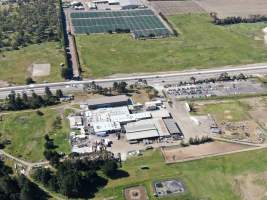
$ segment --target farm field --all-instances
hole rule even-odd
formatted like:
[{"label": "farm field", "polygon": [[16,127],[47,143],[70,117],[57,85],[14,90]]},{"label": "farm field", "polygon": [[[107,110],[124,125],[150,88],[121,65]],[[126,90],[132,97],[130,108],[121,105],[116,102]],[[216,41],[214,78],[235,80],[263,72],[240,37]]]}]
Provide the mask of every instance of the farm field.
[{"label": "farm field", "polygon": [[56,110],[52,109],[41,109],[44,115],[39,115],[34,111],[11,112],[2,116],[2,121],[0,121],[0,131],[1,139],[7,139],[11,140],[11,144],[6,146],[5,150],[9,153],[16,157],[19,157],[26,160],[34,162],[44,159],[43,155],[44,147],[44,135],[47,134],[53,139],[54,139],[54,143],[58,146],[57,151],[66,153],[70,152],[70,146],[68,141],[69,129],[68,121],[65,119],[61,121],[60,128],[54,128],[54,124],[58,116],[60,116]]},{"label": "farm field", "polygon": [[[47,42],[45,43],[31,45],[27,47],[21,48],[20,50],[0,52],[0,80],[5,83],[7,82],[13,84],[25,84],[25,79],[31,76],[31,65],[34,63],[42,64],[43,63],[51,63],[51,72],[49,76],[45,77],[39,77],[35,80],[40,83],[45,80],[49,82],[55,81],[59,81],[63,80],[61,76],[60,67],[60,63],[65,63],[64,52],[59,46],[58,48],[58,43],[54,42]],[[0,86],[1,88],[1,81]]]},{"label": "farm field", "polygon": [[191,0],[181,1],[168,1],[162,0],[164,1],[160,1],[156,0],[158,1],[150,1],[150,4],[157,10],[165,15],[174,15],[179,14],[198,13],[205,13],[205,10],[202,8],[195,2]]},{"label": "farm field", "polygon": [[267,61],[267,49],[265,48],[262,40],[255,40],[250,34],[260,34],[262,25],[250,24],[226,26],[216,26],[211,23],[210,18],[207,14],[192,14],[190,15],[184,15],[170,16],[169,19],[181,34],[177,37],[173,37],[154,40],[134,40],[131,36],[126,34],[84,35],[77,35],[76,38],[78,48],[83,71],[83,76],[86,78],[90,76],[96,77],[100,77],[123,73],[130,73],[164,71],[169,71],[204,68],[219,66],[254,63]]},{"label": "farm field", "polygon": [[254,1],[248,0],[223,0],[219,1],[209,0],[197,0],[196,3],[205,10],[209,13],[214,12],[218,13],[219,17],[223,17],[222,18],[230,16],[237,16],[246,17],[250,15],[265,15],[267,11],[267,2],[264,0],[252,0]]},{"label": "farm field", "polygon": [[238,121],[245,120],[249,119],[248,113],[249,107],[248,105],[237,100],[232,100],[234,101],[228,101],[216,103],[217,102],[212,103],[202,104],[196,106],[198,116],[199,115],[205,115],[210,114],[214,117],[220,122],[224,121],[225,120],[233,122]]},{"label": "farm field", "polygon": [[[146,152],[143,156],[132,158],[125,162],[122,169],[128,172],[130,176],[114,180],[110,180],[108,185],[96,195],[95,199],[98,200],[109,197],[112,197],[117,200],[123,200],[122,193],[123,188],[133,185],[145,185],[150,199],[158,199],[153,196],[152,181],[173,178],[180,179],[185,182],[187,191],[185,195],[167,198],[160,198],[166,200],[201,199],[224,200],[238,200],[245,199],[243,195],[248,195],[246,191],[252,191],[253,187],[260,188],[261,194],[249,193],[253,197],[249,199],[261,200],[256,196],[264,196],[267,189],[264,183],[266,183],[266,177],[260,176],[267,171],[267,156],[266,158],[267,149],[259,150],[206,159],[196,161],[167,165],[165,164],[159,150]],[[140,169],[141,166],[146,166],[150,169],[144,170]],[[259,185],[255,181],[260,177],[262,179]],[[247,183],[248,181],[251,187],[247,187]],[[245,178],[250,176],[250,179]]]}]

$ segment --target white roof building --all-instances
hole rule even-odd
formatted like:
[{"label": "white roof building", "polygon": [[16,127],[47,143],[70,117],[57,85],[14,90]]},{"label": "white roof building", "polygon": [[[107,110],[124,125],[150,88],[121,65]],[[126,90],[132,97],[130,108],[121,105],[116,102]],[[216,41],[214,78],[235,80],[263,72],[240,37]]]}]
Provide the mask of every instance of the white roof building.
[{"label": "white roof building", "polygon": [[158,130],[144,130],[146,131],[134,132],[130,133],[126,133],[126,137],[128,141],[133,140],[137,140],[151,138],[159,137],[159,135],[157,131]]},{"label": "white roof building", "polygon": [[105,133],[110,132],[117,131],[121,130],[121,126],[119,122],[96,122],[92,124],[92,126],[94,130],[95,133],[98,134],[96,133],[107,132]]},{"label": "white roof building", "polygon": [[165,109],[161,109],[159,110],[155,110],[150,112],[151,116],[154,118],[165,118],[170,117],[170,113]]},{"label": "white roof building", "polygon": [[141,5],[139,1],[137,0],[120,0],[120,3],[121,9],[133,9],[137,8]]},{"label": "white roof building", "polygon": [[119,5],[120,4],[120,0],[108,0],[109,5]]},{"label": "white roof building", "polygon": [[92,146],[87,146],[83,147],[73,146],[72,148],[72,152],[79,153],[89,153],[93,152],[93,150]]},{"label": "white roof building", "polygon": [[161,137],[165,136],[169,136],[170,134],[165,125],[162,119],[150,119],[148,120],[143,120],[128,124],[125,126],[124,126],[126,133],[126,137],[128,141],[131,140],[140,140],[150,138]]},{"label": "white roof building", "polygon": [[70,128],[73,129],[80,129],[83,125],[82,117],[80,116],[71,116],[69,117],[68,117],[70,124]]}]

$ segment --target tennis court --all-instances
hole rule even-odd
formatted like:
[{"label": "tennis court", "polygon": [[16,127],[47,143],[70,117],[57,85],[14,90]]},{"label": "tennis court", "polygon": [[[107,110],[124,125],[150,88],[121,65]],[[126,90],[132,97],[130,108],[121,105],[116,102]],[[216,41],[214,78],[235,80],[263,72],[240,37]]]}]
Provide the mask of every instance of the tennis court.
[{"label": "tennis court", "polygon": [[150,37],[168,37],[171,33],[164,25],[161,21],[151,10],[147,9],[143,9],[141,10],[114,11],[92,12],[77,12],[71,13],[71,19],[74,30],[76,34],[83,34],[106,33],[133,33],[135,38]]}]

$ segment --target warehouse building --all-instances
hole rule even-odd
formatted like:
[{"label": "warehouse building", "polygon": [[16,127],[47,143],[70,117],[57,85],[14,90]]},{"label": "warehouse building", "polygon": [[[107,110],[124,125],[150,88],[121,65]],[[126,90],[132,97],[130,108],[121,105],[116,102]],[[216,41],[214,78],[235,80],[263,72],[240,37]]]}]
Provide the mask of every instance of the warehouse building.
[{"label": "warehouse building", "polygon": [[177,135],[177,136],[182,138],[183,136],[183,134],[180,128],[173,118],[167,118],[163,119],[163,121],[166,127],[171,135]]},{"label": "warehouse building", "polygon": [[104,108],[111,107],[126,106],[131,103],[130,99],[127,96],[123,95],[117,95],[119,96],[105,97],[94,99],[89,100],[85,103],[81,105],[81,109],[82,107],[84,108],[85,106],[89,108],[87,109],[93,109]]},{"label": "warehouse building", "polygon": [[168,130],[163,121],[161,118],[153,118],[151,119],[138,121],[133,123],[130,123],[124,126],[123,128],[123,132],[125,132],[126,139],[130,142],[135,141],[137,142],[144,139],[154,139],[166,137],[170,137],[171,135]]},{"label": "warehouse building", "polygon": [[[71,116],[69,117],[71,129],[79,129],[82,136],[92,136],[93,138],[104,137],[114,133],[119,137],[126,138],[124,139],[130,143],[142,142],[145,144],[149,144],[154,140],[160,141],[168,138],[181,139],[183,135],[179,127],[171,117],[170,114],[162,104],[162,101],[151,101],[144,105],[139,104],[137,105],[132,104],[131,99],[124,95],[111,97],[105,97],[88,101],[80,106],[82,110],[81,116]],[[74,149],[75,152],[82,151],[88,151],[87,146],[93,146],[90,144],[86,145],[87,140],[80,138],[76,138],[72,138],[74,146],[76,145],[78,149]],[[147,108],[155,106],[157,110]],[[104,138],[98,138],[102,140]]]}]

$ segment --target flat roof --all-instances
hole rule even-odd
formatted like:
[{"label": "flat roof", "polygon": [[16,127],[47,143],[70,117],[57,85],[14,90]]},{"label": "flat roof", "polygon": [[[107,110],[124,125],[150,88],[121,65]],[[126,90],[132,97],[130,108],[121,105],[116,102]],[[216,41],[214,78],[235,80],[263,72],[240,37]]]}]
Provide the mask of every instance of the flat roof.
[{"label": "flat roof", "polygon": [[[132,133],[145,131],[152,130],[156,130],[156,128],[154,124],[152,123],[140,123],[136,122],[138,123],[130,123],[130,124],[125,126],[125,129],[126,133]],[[146,121],[145,119],[144,121]]]},{"label": "flat roof", "polygon": [[126,133],[126,137],[128,141],[131,140],[137,140],[149,138],[159,137],[158,131],[156,130],[144,130],[146,131],[142,131],[136,132]]},{"label": "flat roof", "polygon": [[120,0],[120,4],[121,6],[136,5],[140,5],[140,2],[137,0]]},{"label": "flat roof", "polygon": [[170,113],[165,109],[162,109],[158,110],[150,111],[151,114],[153,118],[165,118],[170,117]]},{"label": "flat roof", "polygon": [[121,129],[120,123],[116,122],[96,122],[92,124],[93,128],[95,132],[95,133],[104,132],[119,130]]},{"label": "flat roof", "polygon": [[72,127],[82,125],[82,117],[80,116],[72,116],[68,117],[70,123],[70,127]]},{"label": "flat roof", "polygon": [[119,95],[117,96],[107,97],[103,97],[94,99],[90,99],[85,103],[89,106],[95,105],[108,104],[114,103],[121,102],[125,101],[126,103],[129,99],[130,98],[125,95]]}]

